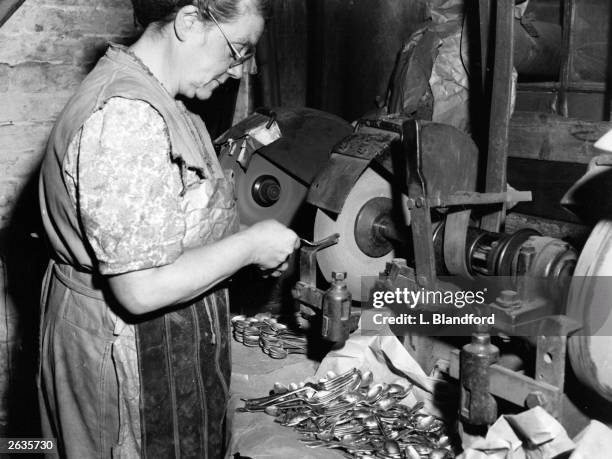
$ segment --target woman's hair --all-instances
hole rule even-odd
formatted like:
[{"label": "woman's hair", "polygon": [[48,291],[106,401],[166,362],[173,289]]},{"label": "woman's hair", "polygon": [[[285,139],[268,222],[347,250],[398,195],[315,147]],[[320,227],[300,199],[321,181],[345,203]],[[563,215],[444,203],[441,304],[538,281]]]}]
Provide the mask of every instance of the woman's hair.
[{"label": "woman's hair", "polygon": [[246,11],[250,10],[255,13],[260,15],[264,18],[268,18],[270,14],[270,0],[132,0],[135,18],[144,28],[153,22],[162,25],[173,21],[178,11],[183,7],[187,5],[193,5],[197,7],[202,18],[209,20],[208,11],[211,11],[215,17],[220,22],[229,22],[234,20]]}]

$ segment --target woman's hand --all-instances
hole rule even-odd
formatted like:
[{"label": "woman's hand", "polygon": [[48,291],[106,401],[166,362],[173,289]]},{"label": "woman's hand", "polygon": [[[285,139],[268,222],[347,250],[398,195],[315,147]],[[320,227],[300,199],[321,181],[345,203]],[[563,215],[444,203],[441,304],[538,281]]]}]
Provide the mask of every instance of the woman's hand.
[{"label": "woman's hand", "polygon": [[299,239],[295,232],[275,220],[266,220],[255,224],[243,232],[248,235],[251,242],[252,258],[252,263],[258,266],[263,270],[273,270],[270,274],[274,277],[279,276],[288,266],[287,259],[300,245]]},{"label": "woman's hand", "polygon": [[132,314],[144,314],[165,307],[187,302],[199,296],[224,279],[232,275],[239,269],[250,264],[256,264],[269,275],[277,277],[286,269],[288,256],[299,246],[299,239],[294,232],[276,221],[268,220],[256,224],[244,230],[211,244],[186,250],[174,262],[164,266],[136,271],[109,277],[109,284],[118,301]]}]

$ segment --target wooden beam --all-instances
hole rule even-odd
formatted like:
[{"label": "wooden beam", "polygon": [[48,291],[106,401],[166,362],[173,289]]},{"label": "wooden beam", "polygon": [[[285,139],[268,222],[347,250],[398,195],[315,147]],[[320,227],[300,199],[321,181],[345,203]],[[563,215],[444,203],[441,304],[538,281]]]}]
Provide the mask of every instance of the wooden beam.
[{"label": "wooden beam", "polygon": [[509,145],[508,156],[516,158],[524,158],[586,164],[594,157],[604,152],[593,147],[595,141],[612,129],[612,122],[595,122],[564,118],[557,115],[534,112],[516,112],[510,122]]},{"label": "wooden beam", "polygon": [[[569,81],[566,88],[565,88],[567,92],[593,92],[602,93],[606,91],[606,84],[601,82],[587,81]],[[517,86],[517,91],[555,91],[559,90],[561,86],[561,82],[529,82],[525,83],[519,83]]]},{"label": "wooden beam", "polygon": [[[513,54],[514,44],[514,2],[509,2],[505,0],[496,0],[495,45],[489,133],[485,186],[485,192],[502,192],[506,190],[509,131],[509,122],[511,114]],[[505,205],[501,205],[497,211],[482,217],[481,228],[493,232],[498,231],[505,215]]]},{"label": "wooden beam", "polygon": [[6,22],[19,7],[23,4],[25,0],[0,0],[0,27]]},{"label": "wooden beam", "polygon": [[490,24],[491,9],[490,0],[479,0],[479,14],[480,36],[481,56],[480,56],[482,75],[482,81],[483,91],[486,90],[488,56],[489,52]]},{"label": "wooden beam", "polygon": [[563,5],[564,16],[563,21],[563,62],[561,70],[558,111],[563,117],[568,117],[569,113],[567,95],[567,88],[570,82],[570,76],[573,68],[574,46],[574,33],[573,28],[575,22],[576,8],[576,0],[564,0]]}]

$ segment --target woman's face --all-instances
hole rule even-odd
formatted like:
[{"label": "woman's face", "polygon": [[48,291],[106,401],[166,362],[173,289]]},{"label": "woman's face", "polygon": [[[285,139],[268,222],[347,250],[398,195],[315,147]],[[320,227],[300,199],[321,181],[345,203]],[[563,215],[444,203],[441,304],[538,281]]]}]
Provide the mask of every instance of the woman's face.
[{"label": "woman's face", "polygon": [[181,44],[180,69],[178,69],[178,93],[189,98],[195,97],[202,100],[208,99],[214,90],[222,84],[229,78],[241,78],[243,70],[242,65],[229,68],[234,61],[231,49],[227,42],[228,39],[241,55],[254,48],[263,31],[264,21],[262,17],[256,14],[249,13],[238,17],[235,21],[220,23],[218,27],[214,22],[203,22],[199,20],[195,23],[193,30]]}]

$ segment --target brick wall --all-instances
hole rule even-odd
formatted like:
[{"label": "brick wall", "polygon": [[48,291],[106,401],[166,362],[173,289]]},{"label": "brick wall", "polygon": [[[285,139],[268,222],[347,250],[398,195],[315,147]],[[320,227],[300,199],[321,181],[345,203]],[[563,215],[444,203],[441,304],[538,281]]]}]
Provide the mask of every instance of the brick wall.
[{"label": "brick wall", "polygon": [[27,0],[0,29],[0,434],[6,431],[7,424],[12,423],[12,431],[17,434],[36,433],[35,408],[32,379],[34,366],[38,287],[45,257],[42,243],[29,235],[37,230],[36,174],[46,140],[56,116],[84,76],[103,52],[108,41],[130,43],[136,35],[130,0]]},{"label": "brick wall", "polygon": [[106,42],[110,40],[122,42],[130,40],[134,33],[130,0],[27,0],[0,30],[0,172],[0,228],[7,226],[15,200],[24,185],[24,180],[34,170],[54,119],[85,74],[103,51]]}]

